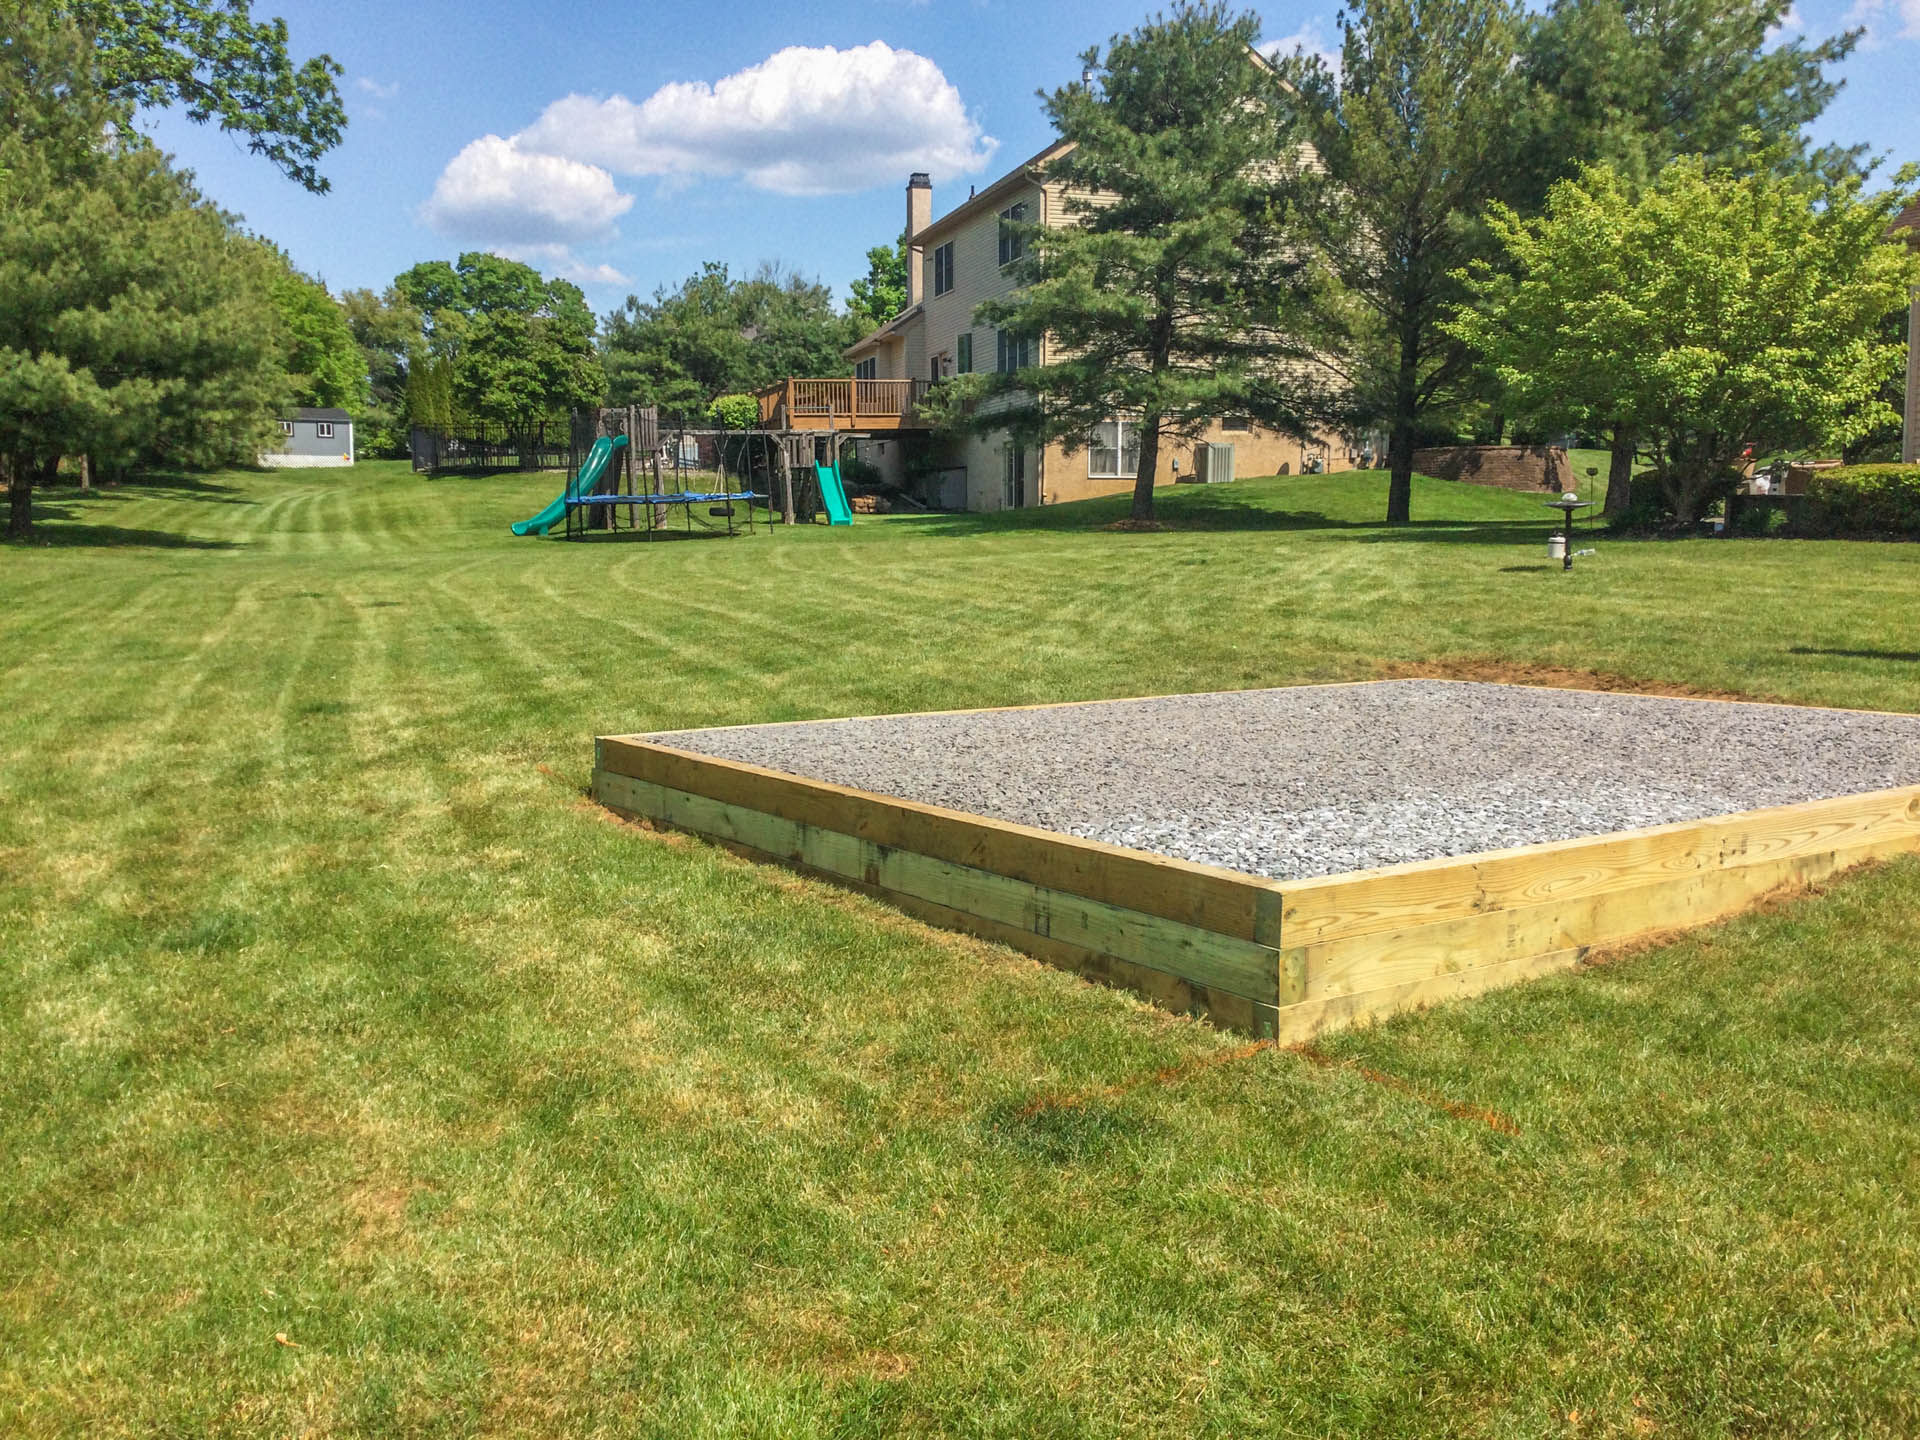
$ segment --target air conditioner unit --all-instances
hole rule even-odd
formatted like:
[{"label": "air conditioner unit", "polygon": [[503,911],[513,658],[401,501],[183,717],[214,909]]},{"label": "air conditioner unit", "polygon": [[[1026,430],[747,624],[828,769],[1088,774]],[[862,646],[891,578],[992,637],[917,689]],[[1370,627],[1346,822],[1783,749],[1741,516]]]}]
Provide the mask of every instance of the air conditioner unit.
[{"label": "air conditioner unit", "polygon": [[1194,478],[1201,483],[1212,484],[1232,482],[1235,477],[1235,448],[1232,443],[1214,442],[1197,445],[1194,456]]}]

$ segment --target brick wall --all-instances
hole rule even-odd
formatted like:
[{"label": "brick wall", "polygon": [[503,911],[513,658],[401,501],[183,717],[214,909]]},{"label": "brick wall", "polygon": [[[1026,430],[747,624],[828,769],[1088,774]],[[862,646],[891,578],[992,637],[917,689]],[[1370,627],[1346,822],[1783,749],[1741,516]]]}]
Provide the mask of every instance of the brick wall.
[{"label": "brick wall", "polygon": [[1460,482],[1517,490],[1559,492],[1575,488],[1566,452],[1559,447],[1533,446],[1456,446],[1415,450],[1412,464],[1417,473]]}]

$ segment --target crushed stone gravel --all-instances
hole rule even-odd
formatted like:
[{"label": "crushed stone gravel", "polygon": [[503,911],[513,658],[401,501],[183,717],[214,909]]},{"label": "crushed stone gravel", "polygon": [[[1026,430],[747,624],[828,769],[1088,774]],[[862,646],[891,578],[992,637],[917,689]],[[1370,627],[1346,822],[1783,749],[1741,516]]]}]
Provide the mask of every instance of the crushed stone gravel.
[{"label": "crushed stone gravel", "polygon": [[1920,717],[1418,679],[1161,697],[1025,709],[926,714],[670,732],[646,737],[688,750],[925,803],[1249,873],[1293,879],[1599,834],[1920,783]]}]

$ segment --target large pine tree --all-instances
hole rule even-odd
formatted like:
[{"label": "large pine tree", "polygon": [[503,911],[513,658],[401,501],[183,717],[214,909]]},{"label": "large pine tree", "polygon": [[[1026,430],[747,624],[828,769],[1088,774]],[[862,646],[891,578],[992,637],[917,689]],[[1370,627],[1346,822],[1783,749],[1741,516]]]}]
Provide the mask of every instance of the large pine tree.
[{"label": "large pine tree", "polygon": [[1329,299],[1323,313],[1328,346],[1346,365],[1354,423],[1384,423],[1388,430],[1389,522],[1410,520],[1413,453],[1430,416],[1455,404],[1473,375],[1472,355],[1442,324],[1462,297],[1458,271],[1489,248],[1482,212],[1510,187],[1524,131],[1525,89],[1515,68],[1520,18],[1510,0],[1360,0],[1341,20],[1342,46],[1337,70],[1303,53],[1283,59],[1322,167],[1305,177],[1316,191],[1299,212],[1313,230],[1313,253],[1326,268]]},{"label": "large pine tree", "polygon": [[33,488],[54,478],[62,455],[91,454],[108,467],[155,461],[194,465],[248,458],[266,442],[287,389],[283,333],[270,296],[279,258],[202,199],[162,155],[126,128],[127,111],[98,85],[89,44],[77,27],[43,12],[18,15],[0,55],[0,448],[10,471],[10,534],[31,533]]},{"label": "large pine tree", "polygon": [[1067,185],[1069,224],[1021,227],[1020,289],[981,307],[978,318],[1015,338],[1008,352],[1023,362],[951,383],[942,410],[947,423],[987,431],[1005,429],[1023,444],[1058,440],[1075,450],[1109,419],[1136,421],[1139,441],[1131,515],[1151,522],[1161,456],[1171,442],[1194,439],[1221,414],[1251,414],[1273,428],[1305,436],[1320,411],[1313,358],[1299,341],[1298,244],[1273,186],[1296,142],[1288,128],[1289,107],[1273,72],[1253,51],[1260,22],[1217,5],[1190,5],[1087,52],[1085,79],[1046,96],[1046,110],[1071,150],[1051,162],[1048,176]]}]

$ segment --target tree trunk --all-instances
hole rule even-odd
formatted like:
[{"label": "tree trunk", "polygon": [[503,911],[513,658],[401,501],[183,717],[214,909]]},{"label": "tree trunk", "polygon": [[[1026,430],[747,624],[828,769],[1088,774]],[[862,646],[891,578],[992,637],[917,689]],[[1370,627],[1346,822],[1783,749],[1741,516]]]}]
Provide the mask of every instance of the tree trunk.
[{"label": "tree trunk", "polygon": [[[1684,469],[1670,467],[1661,471],[1660,481],[1671,510],[1675,527],[1679,529],[1691,529],[1695,520],[1703,488],[1695,475]],[[1673,463],[1682,467],[1695,463],[1692,456],[1684,456]]]},{"label": "tree trunk", "polygon": [[1151,522],[1154,518],[1154,489],[1161,429],[1161,416],[1157,413],[1149,413],[1142,418],[1136,480],[1132,499],[1131,516],[1133,520]]},{"label": "tree trunk", "polygon": [[1387,521],[1392,524],[1410,523],[1411,480],[1414,444],[1414,433],[1411,421],[1396,417],[1390,432],[1387,459],[1390,474]]},{"label": "tree trunk", "polygon": [[1624,513],[1630,506],[1632,470],[1637,451],[1636,435],[1631,428],[1617,423],[1612,432],[1608,487],[1602,513],[1605,517],[1616,517]]},{"label": "tree trunk", "polygon": [[1411,482],[1418,415],[1418,332],[1415,324],[1409,323],[1402,327],[1398,372],[1396,378],[1389,449],[1390,476],[1387,521],[1391,524],[1409,524],[1411,517]]},{"label": "tree trunk", "polygon": [[[30,540],[32,533],[31,499],[35,481],[35,464],[29,456],[17,455],[11,458],[9,474],[9,519],[8,532],[11,539]],[[49,472],[57,470],[57,458],[47,466]]]}]

